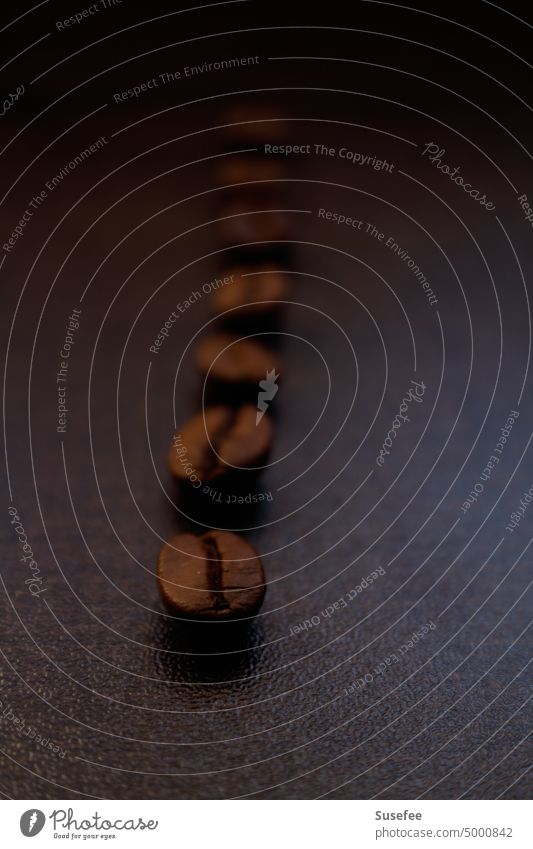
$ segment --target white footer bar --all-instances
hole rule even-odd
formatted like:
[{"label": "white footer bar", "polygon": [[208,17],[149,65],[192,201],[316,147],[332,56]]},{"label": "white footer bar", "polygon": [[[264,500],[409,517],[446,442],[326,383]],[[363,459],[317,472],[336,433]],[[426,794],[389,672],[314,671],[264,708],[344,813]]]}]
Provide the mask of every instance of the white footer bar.
[{"label": "white footer bar", "polygon": [[533,803],[526,801],[311,801],[199,801],[195,800],[55,801],[2,801],[0,808],[2,845],[8,847],[27,846],[42,847],[67,845],[176,848],[249,849],[364,849],[368,847],[408,847],[412,849],[443,849],[447,847],[529,849],[533,847]]}]

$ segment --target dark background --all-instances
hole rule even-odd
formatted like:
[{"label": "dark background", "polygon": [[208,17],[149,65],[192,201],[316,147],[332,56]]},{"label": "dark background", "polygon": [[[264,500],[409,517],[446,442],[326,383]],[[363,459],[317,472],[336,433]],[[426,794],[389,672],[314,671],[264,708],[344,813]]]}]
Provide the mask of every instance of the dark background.
[{"label": "dark background", "polygon": [[[511,535],[504,527],[533,482],[529,299],[533,240],[516,195],[533,195],[531,147],[531,20],[517,5],[469,4],[458,17],[444,2],[419,11],[381,2],[311,8],[241,1],[180,13],[175,4],[123,2],[59,33],[54,23],[90,5],[50,1],[16,20],[30,5],[4,9],[2,93],[25,84],[25,94],[1,119],[2,245],[44,183],[101,135],[109,142],[50,193],[0,267],[1,324],[5,358],[6,515],[0,526],[2,557],[0,788],[6,798],[440,798],[525,798],[531,790],[529,732],[532,509]],[[252,103],[283,127],[289,141],[348,148],[393,162],[393,173],[357,166],[336,157],[293,157],[285,161],[286,177],[265,197],[255,188],[233,190],[257,209],[287,209],[291,228],[288,250],[278,265],[290,271],[291,295],[279,338],[284,369],[276,404],[276,447],[260,483],[275,498],[254,516],[205,510],[205,523],[242,528],[262,555],[269,583],[265,606],[239,640],[218,624],[193,635],[176,628],[160,606],[153,572],[161,542],[189,526],[169,478],[164,459],[174,428],[201,408],[201,383],[186,347],[210,316],[207,296],[182,316],[156,358],[148,349],[175,304],[222,272],[228,259],[213,223],[228,197],[218,182],[214,157],[239,148],[223,129],[231,106]],[[112,95],[167,71],[235,56],[258,56],[259,65],[191,77],[116,105]],[[407,251],[426,275],[439,302],[432,307],[406,264],[370,236],[317,218],[321,207],[372,222]],[[69,369],[67,434],[57,434],[56,376],[67,320],[89,283]],[[412,379],[428,387],[382,469],[374,461]],[[16,505],[44,578],[46,593],[33,599],[6,508]],[[495,212],[485,210],[420,155],[430,140],[446,150],[444,159],[495,202]],[[482,473],[511,410],[520,411],[501,461],[476,504],[464,515],[460,507]],[[387,573],[329,618],[320,614],[379,566]],[[437,627],[379,677],[372,673],[429,621]],[[18,731],[5,709],[67,753],[61,758]],[[314,616],[321,624],[292,636],[290,628]],[[349,695],[344,689],[367,674],[367,682]]]}]

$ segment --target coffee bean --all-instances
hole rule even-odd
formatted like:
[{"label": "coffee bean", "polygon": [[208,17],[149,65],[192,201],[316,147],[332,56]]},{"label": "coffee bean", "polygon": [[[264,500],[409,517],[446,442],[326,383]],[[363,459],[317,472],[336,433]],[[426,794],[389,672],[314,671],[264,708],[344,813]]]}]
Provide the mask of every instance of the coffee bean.
[{"label": "coffee bean", "polygon": [[[215,169],[215,178],[219,184],[230,187],[236,184],[244,183],[267,182],[280,180],[287,175],[282,164],[273,159],[267,159],[255,157],[232,157],[219,161]],[[253,188],[261,189],[261,184]],[[239,186],[235,188],[243,188]]]},{"label": "coffee bean", "polygon": [[269,416],[265,415],[257,422],[257,409],[250,404],[234,409],[224,406],[211,407],[189,420],[174,437],[168,456],[170,470],[173,476],[181,481],[189,481],[194,488],[198,490],[202,482],[209,482],[226,473],[241,471],[260,464],[267,456],[272,444],[272,425]]},{"label": "coffee bean", "polygon": [[237,336],[224,333],[215,333],[206,337],[199,342],[195,351],[195,361],[201,373],[217,381],[254,384],[265,378],[266,374],[274,370],[277,375],[280,371],[280,361],[276,354],[264,345],[252,339],[241,339]]},{"label": "coffee bean", "polygon": [[229,311],[235,311],[224,316],[226,320],[262,314],[278,312],[288,294],[287,278],[280,272],[268,270],[268,266],[248,267],[237,267],[226,270],[223,275],[233,278],[233,282],[216,290],[211,296],[210,305],[212,312],[216,315],[220,315]]},{"label": "coffee bean", "polygon": [[225,110],[220,123],[225,125],[224,130],[224,135],[227,140],[264,144],[265,142],[278,143],[285,141],[287,136],[287,124],[280,110],[279,105],[273,105],[269,108],[250,102],[240,104]]},{"label": "coffee bean", "polygon": [[186,533],[177,535],[164,545],[158,557],[157,576],[161,597],[170,610],[181,617],[199,620],[235,620],[253,616],[258,612],[263,602],[266,590],[265,576],[259,555],[246,540],[235,534],[223,531],[211,531],[200,537]]},{"label": "coffee bean", "polygon": [[258,242],[274,242],[290,238],[290,227],[288,218],[285,213],[277,211],[260,211],[266,208],[258,198],[256,202],[249,200],[242,200],[229,202],[222,205],[218,214],[217,227],[219,236],[225,247]]}]

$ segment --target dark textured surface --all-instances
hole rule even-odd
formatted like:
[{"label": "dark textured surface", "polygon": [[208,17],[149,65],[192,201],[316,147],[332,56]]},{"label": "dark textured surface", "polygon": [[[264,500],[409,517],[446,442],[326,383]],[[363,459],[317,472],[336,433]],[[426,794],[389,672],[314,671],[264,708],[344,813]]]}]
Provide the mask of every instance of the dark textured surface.
[{"label": "dark textured surface", "polygon": [[[24,736],[7,714],[0,723],[0,790],[14,798],[312,798],[326,794],[333,798],[525,798],[529,791],[531,570],[532,509],[512,534],[504,528],[533,480],[530,442],[533,422],[527,302],[515,255],[499,222],[421,159],[420,148],[435,135],[451,160],[493,199],[529,286],[532,265],[531,232],[506,181],[476,148],[485,149],[522,192],[531,184],[531,161],[498,125],[458,99],[413,79],[407,91],[393,72],[352,70],[310,62],[245,73],[241,88],[297,86],[350,89],[410,104],[416,113],[376,99],[332,94],[260,96],[274,116],[287,111],[295,140],[370,152],[395,163],[393,174],[350,166],[338,158],[291,159],[289,180],[265,207],[310,211],[289,213],[295,240],[290,262],[292,290],[279,345],[285,368],[275,406],[275,451],[260,483],[274,498],[255,514],[233,510],[224,515],[231,527],[244,528],[263,559],[269,585],[264,608],[246,636],[224,633],[224,622],[206,626],[201,636],[175,628],[161,609],[154,574],[160,543],[189,526],[166,469],[166,451],[175,426],[199,410],[201,386],[188,351],[178,372],[179,357],[210,315],[206,296],[183,315],[156,357],[148,349],[174,305],[220,273],[221,256],[212,220],[219,197],[206,162],[160,174],[219,152],[224,143],[219,131],[205,132],[138,158],[100,184],[69,215],[31,267],[44,241],[69,208],[104,175],[156,144],[219,123],[220,113],[202,103],[181,108],[125,131],[52,193],[2,267],[1,333],[7,338],[20,291],[28,280],[11,335],[6,385],[7,451],[12,496],[41,569],[47,593],[32,599],[8,514],[0,525],[2,549],[1,713],[7,710],[64,751],[62,757]],[[166,68],[210,57],[185,47],[152,64],[147,59],[93,83],[83,105],[77,97],[55,110],[6,155],[3,190],[47,142],[120,89]],[[9,234],[38,187],[89,142],[172,103],[111,107],[58,143],[21,180],[4,205],[2,232]],[[240,54],[356,56],[409,69],[415,59],[400,45],[393,58],[361,36],[303,34],[297,46],[290,31],[264,41],[227,36],[217,56]],[[56,375],[66,320],[89,282],[69,371],[67,434],[56,434]],[[406,264],[372,235],[317,218],[321,207],[372,222],[413,256],[439,299],[432,307]],[[279,21],[278,14],[244,3],[240,16],[186,19],[181,36]],[[528,126],[516,100],[500,98],[467,78],[459,88],[520,133]],[[381,469],[375,459],[413,378],[427,386]],[[483,472],[511,409],[521,412],[499,462],[476,503],[463,515],[461,506]],[[378,568],[385,573],[331,616],[331,606]],[[238,86],[223,77],[196,84],[194,97],[206,97]],[[442,60],[432,75],[456,88],[459,73]],[[437,626],[402,655],[401,647],[429,621]],[[398,13],[391,11],[390,31],[413,30]],[[333,10],[331,25],[360,25]],[[142,225],[135,227],[169,205],[205,191]],[[502,79],[524,85],[500,60]],[[9,139],[20,127],[21,114],[9,118]],[[296,626],[314,616],[320,623],[299,632]],[[466,58],[467,50],[458,36],[453,47]],[[522,51],[520,26],[510,32]],[[494,37],[499,23],[491,18],[486,25]],[[418,36],[439,43],[435,31]]]}]

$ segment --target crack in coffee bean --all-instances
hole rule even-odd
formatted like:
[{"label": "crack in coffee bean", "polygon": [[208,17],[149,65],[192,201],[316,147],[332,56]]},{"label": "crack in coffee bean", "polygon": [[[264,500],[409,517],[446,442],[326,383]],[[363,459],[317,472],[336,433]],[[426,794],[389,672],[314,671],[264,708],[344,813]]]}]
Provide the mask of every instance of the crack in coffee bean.
[{"label": "crack in coffee bean", "polygon": [[222,587],[222,566],[218,550],[215,543],[212,538],[206,535],[204,538],[205,545],[211,557],[207,560],[209,580],[215,594],[214,607],[217,611],[229,607],[228,603],[224,597]]},{"label": "crack in coffee bean", "polygon": [[185,619],[210,620],[236,620],[254,616],[260,609],[266,593],[266,581],[261,561],[256,551],[244,538],[226,531],[211,531],[201,537],[186,533],[179,534],[164,545],[160,552],[157,565],[157,578],[161,596],[168,609]]}]

